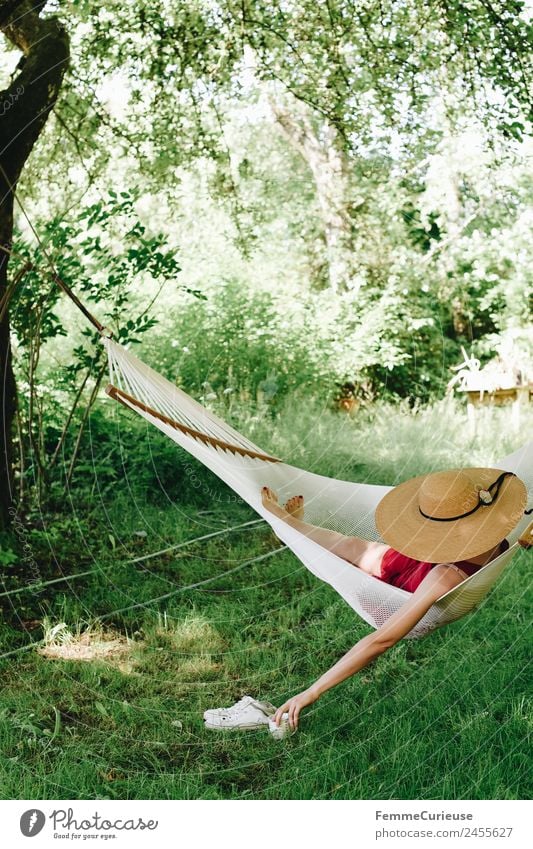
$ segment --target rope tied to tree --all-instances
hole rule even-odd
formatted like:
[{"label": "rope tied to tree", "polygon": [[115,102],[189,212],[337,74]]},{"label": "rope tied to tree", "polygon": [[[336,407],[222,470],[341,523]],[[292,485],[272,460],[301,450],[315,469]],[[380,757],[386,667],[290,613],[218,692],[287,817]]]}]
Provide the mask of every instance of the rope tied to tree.
[{"label": "rope tied to tree", "polygon": [[[58,274],[53,260],[43,242],[37,230],[29,216],[17,192],[0,162],[0,171],[14,199],[17,203],[46,261],[50,268],[53,280],[102,336],[108,338],[112,337],[112,331],[104,326],[90,311],[73,291]],[[0,301],[0,321],[3,319],[18,282],[30,268],[25,268],[22,273],[17,276],[8,288]],[[11,254],[11,250],[5,246],[1,247],[7,254]]]}]

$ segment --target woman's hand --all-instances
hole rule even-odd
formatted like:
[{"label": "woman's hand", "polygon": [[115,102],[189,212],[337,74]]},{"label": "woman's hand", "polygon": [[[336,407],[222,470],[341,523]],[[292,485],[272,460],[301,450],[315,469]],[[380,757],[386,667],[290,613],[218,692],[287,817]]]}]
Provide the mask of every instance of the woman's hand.
[{"label": "woman's hand", "polygon": [[294,731],[298,728],[298,724],[300,712],[306,707],[314,703],[319,698],[319,693],[311,689],[307,689],[291,698],[280,707],[279,707],[274,716],[275,723],[279,726],[283,713],[288,713],[288,719],[291,730]]}]

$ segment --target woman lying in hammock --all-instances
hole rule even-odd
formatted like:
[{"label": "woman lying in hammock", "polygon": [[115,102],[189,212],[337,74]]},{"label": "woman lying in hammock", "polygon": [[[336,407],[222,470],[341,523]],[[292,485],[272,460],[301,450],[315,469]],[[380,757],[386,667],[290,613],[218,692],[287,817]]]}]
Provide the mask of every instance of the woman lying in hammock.
[{"label": "woman lying in hammock", "polygon": [[261,493],[265,508],[300,532],[368,574],[412,593],[411,598],[376,631],[364,637],[333,666],[307,689],[286,701],[276,712],[275,719],[279,726],[283,713],[288,713],[290,729],[297,729],[300,712],[319,698],[324,692],[358,672],[408,634],[438,599],[510,547],[505,537],[522,517],[527,497],[526,487],[513,473],[478,468],[434,473],[412,479],[394,488],[380,502],[376,511],[376,524],[384,543],[371,541],[315,526],[304,521],[304,498],[298,495],[289,499],[282,508],[275,493],[264,486]]}]

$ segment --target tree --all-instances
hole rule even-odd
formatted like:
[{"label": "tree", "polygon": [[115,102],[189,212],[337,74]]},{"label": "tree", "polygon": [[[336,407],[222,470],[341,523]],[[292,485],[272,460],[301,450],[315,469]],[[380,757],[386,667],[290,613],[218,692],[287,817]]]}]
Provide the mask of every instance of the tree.
[{"label": "tree", "polygon": [[[91,27],[83,42],[84,62],[80,64],[77,85],[83,103],[101,77],[119,66],[130,87],[129,116],[136,115],[127,128],[130,148],[146,158],[146,137],[157,142],[145,169],[156,182],[172,182],[174,167],[199,156],[212,156],[227,172],[227,158],[221,133],[225,104],[251,95],[243,79],[251,55],[256,79],[266,88],[279,129],[305,162],[314,181],[321,221],[328,280],[335,290],[357,288],[365,278],[364,198],[352,174],[369,154],[386,160],[398,139],[416,157],[437,141],[441,130],[433,120],[435,101],[445,97],[448,121],[453,123],[454,112],[472,109],[495,131],[516,138],[524,132],[530,107],[531,33],[521,0],[363,0],[289,0],[282,4],[266,0],[191,0],[187,5],[157,0],[131,7],[113,0],[97,13],[89,0],[80,0],[77,13],[90,17]],[[238,189],[230,179],[228,195]]]},{"label": "tree", "polygon": [[[10,43],[22,52],[16,75],[7,88],[0,95],[3,110],[0,125],[0,300],[8,293],[8,268],[13,235],[14,193],[22,170],[37,140],[56,101],[69,60],[69,41],[65,29],[55,17],[44,17],[42,14],[46,1],[36,3],[32,0],[6,0],[0,3],[0,28]],[[12,430],[16,407],[16,390],[12,364],[9,310],[4,302],[0,327],[0,528],[8,525],[12,500]]]},{"label": "tree", "polygon": [[435,102],[444,100],[444,126],[447,130],[453,118],[454,103],[478,111],[483,118],[508,136],[520,137],[530,114],[531,32],[523,15],[524,3],[450,0],[431,3],[421,0],[381,2],[352,0],[329,0],[321,4],[308,0],[292,0],[282,5],[265,0],[228,1],[220,4],[231,17],[252,57],[256,75],[278,95],[269,97],[278,126],[307,164],[313,177],[323,225],[330,284],[336,290],[357,289],[361,279],[358,267],[364,263],[364,239],[357,238],[360,221],[357,208],[363,207],[357,185],[350,178],[362,156],[375,152],[389,156],[391,139],[399,135],[420,151],[420,139],[427,143],[442,131],[431,118]]}]

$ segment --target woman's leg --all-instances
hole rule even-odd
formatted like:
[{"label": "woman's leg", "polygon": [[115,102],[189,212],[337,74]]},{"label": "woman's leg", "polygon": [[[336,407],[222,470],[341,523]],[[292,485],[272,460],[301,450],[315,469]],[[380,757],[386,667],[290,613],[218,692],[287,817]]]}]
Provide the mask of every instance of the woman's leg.
[{"label": "woman's leg", "polygon": [[360,537],[344,535],[338,532],[316,526],[303,521],[304,500],[302,496],[296,496],[288,500],[284,508],[279,505],[276,494],[267,487],[263,487],[262,492],[263,504],[268,510],[311,539],[369,574],[379,576],[383,554],[389,548],[385,544],[366,540]]}]

